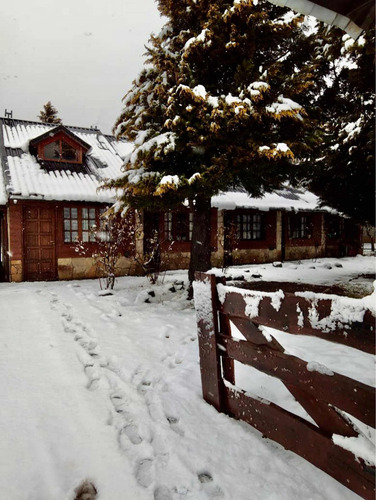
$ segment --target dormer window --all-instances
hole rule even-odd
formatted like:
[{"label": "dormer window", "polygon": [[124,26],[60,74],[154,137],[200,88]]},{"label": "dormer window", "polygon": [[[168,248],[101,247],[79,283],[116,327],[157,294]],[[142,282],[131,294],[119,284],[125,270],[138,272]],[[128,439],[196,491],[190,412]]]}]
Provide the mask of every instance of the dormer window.
[{"label": "dormer window", "polygon": [[82,164],[86,152],[90,149],[90,145],[85,142],[79,137],[62,125],[59,126],[41,135],[30,141],[30,152],[37,155],[42,162],[51,162],[50,166],[57,163],[76,164]]},{"label": "dormer window", "polygon": [[58,140],[45,145],[42,150],[42,155],[44,160],[58,161],[75,162],[80,162],[80,150],[77,149],[63,140]]}]

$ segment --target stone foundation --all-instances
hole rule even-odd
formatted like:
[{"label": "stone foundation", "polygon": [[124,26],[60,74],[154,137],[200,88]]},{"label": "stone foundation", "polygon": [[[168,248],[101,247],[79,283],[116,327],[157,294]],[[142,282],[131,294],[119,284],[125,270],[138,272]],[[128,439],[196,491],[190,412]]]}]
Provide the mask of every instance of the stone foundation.
[{"label": "stone foundation", "polygon": [[[85,279],[98,278],[97,268],[93,258],[89,257],[79,257],[75,258],[62,258],[58,259],[58,276],[59,280]],[[121,257],[117,264],[117,276],[136,275],[140,273],[139,267],[133,259]]]},{"label": "stone foundation", "polygon": [[233,250],[232,255],[233,261],[233,265],[254,264],[271,262],[275,261],[280,260],[281,256],[280,250],[274,249],[275,250],[263,249],[249,249],[245,250]]},{"label": "stone foundation", "polygon": [[20,260],[11,260],[10,263],[10,281],[13,282],[21,282],[23,279],[23,272],[22,261]]},{"label": "stone foundation", "polygon": [[162,266],[162,270],[188,269],[190,260],[190,252],[162,252],[161,256]]},{"label": "stone foundation", "polygon": [[295,260],[312,259],[322,257],[325,255],[324,247],[320,246],[308,246],[306,247],[300,246],[298,247],[286,247],[285,252],[285,260]]}]

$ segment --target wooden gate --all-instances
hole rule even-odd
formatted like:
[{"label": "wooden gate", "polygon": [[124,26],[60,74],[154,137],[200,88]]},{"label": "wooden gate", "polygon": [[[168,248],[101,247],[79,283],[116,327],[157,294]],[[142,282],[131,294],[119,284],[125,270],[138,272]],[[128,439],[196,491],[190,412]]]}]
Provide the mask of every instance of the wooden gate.
[{"label": "wooden gate", "polygon": [[23,261],[24,271],[24,281],[46,281],[56,279],[55,235],[55,220],[53,208],[48,206],[28,206],[24,208],[23,217],[24,225],[23,229],[24,257]]},{"label": "wooden gate", "polygon": [[[282,345],[273,337],[264,335],[259,326],[265,325],[296,334],[306,334],[322,337],[369,352],[375,352],[375,318],[369,310],[365,312],[362,323],[341,325],[337,315],[336,324],[330,315],[332,310],[329,296],[317,295],[315,299],[304,294],[254,292],[225,286],[224,282],[217,284],[215,276],[197,272],[194,286],[200,356],[200,362],[203,398],[218,410],[252,425],[266,437],[270,438],[309,461],[364,498],[373,500],[375,488],[375,468],[333,442],[333,435],[357,438],[360,434],[343,412],[353,416],[368,426],[375,427],[375,389],[367,385],[319,366],[285,353]],[[317,426],[273,403],[259,397],[253,397],[235,387],[234,360],[253,367],[280,380],[317,424]],[[231,323],[237,327],[246,340],[234,339],[231,334]],[[325,334],[319,326],[330,325],[333,331]]]}]

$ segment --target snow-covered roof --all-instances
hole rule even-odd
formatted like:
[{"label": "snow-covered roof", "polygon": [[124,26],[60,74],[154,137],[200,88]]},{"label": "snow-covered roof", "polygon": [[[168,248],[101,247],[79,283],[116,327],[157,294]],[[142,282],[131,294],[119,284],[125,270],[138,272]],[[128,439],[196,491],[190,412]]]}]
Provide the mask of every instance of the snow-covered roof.
[{"label": "snow-covered roof", "polygon": [[0,206],[3,205],[5,205],[7,201],[7,195],[5,187],[5,184],[3,176],[3,171],[1,163],[1,156],[0,158]]},{"label": "snow-covered roof", "polygon": [[287,185],[283,188],[270,193],[266,193],[260,198],[251,198],[246,191],[241,189],[237,189],[232,191],[224,192],[212,198],[212,206],[220,209],[233,210],[239,208],[255,209],[265,211],[272,209],[276,209],[292,211],[307,211],[320,210],[333,212],[335,211],[327,207],[319,207],[320,200],[317,196],[307,190],[294,188]]},{"label": "snow-covered roof", "polygon": [[[0,205],[5,205],[8,198],[37,199],[60,201],[85,201],[111,203],[115,201],[115,192],[106,190],[98,190],[103,179],[119,177],[125,157],[132,151],[133,145],[122,141],[118,141],[112,136],[102,134],[98,129],[75,127],[65,127],[80,140],[91,147],[85,157],[83,165],[58,165],[53,168],[43,165],[29,150],[30,141],[57,127],[52,124],[0,118],[0,159],[1,163],[0,174]],[[230,210],[238,208],[246,208],[262,210],[276,209],[302,211],[321,210],[318,197],[308,191],[287,187],[265,195],[261,198],[251,198],[245,190],[238,189],[219,194],[212,198],[212,207]]]},{"label": "snow-covered roof", "polygon": [[8,196],[17,198],[71,201],[113,202],[115,198],[114,192],[106,191],[97,191],[103,179],[110,178],[115,178],[120,175],[124,156],[131,148],[130,144],[117,142],[114,138],[103,134],[98,129],[75,127],[65,127],[80,140],[88,144],[91,148],[86,155],[82,167],[72,164],[68,167],[63,165],[59,168],[45,168],[29,151],[29,145],[30,141],[57,127],[55,125],[11,119],[0,119],[0,127],[2,170],[3,180],[0,174],[0,204],[5,204]]}]

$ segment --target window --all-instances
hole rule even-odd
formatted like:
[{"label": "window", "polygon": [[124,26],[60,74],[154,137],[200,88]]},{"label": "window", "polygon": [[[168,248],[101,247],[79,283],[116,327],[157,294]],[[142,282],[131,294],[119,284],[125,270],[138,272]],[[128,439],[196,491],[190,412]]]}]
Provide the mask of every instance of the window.
[{"label": "window", "polygon": [[172,241],[173,240],[172,233],[172,213],[170,212],[165,212],[164,215],[164,239],[168,241]]},{"label": "window", "polygon": [[236,224],[237,240],[259,240],[263,239],[263,235],[262,218],[260,214],[237,214],[236,219]]},{"label": "window", "polygon": [[[64,207],[63,213],[64,215],[64,243],[73,243],[71,242],[81,241],[85,243],[90,242],[96,242],[96,228],[101,228],[100,221],[100,217],[106,209],[90,207],[76,208]],[[104,227],[100,230],[107,231]]]},{"label": "window", "polygon": [[188,212],[164,212],[164,239],[168,241],[191,241],[192,237],[193,219],[193,214]]},{"label": "window", "polygon": [[338,217],[332,216],[328,216],[326,222],[326,224],[327,238],[332,239],[337,239],[342,237],[343,236],[344,228],[344,219],[342,219]]},{"label": "window", "polygon": [[295,215],[289,217],[289,237],[292,239],[302,239],[311,238],[312,234],[312,225],[309,217],[301,215]]},{"label": "window", "polygon": [[72,242],[77,241],[79,236],[78,229],[78,208],[70,208],[64,207],[64,242]]},{"label": "window", "polygon": [[44,145],[42,148],[42,156],[44,160],[56,161],[69,162],[75,162],[75,163],[80,161],[80,151],[72,146],[62,139],[54,141]]},{"label": "window", "polygon": [[95,233],[94,231],[96,227],[96,208],[82,208],[82,242],[95,242]]},{"label": "window", "polygon": [[116,233],[116,230],[112,229],[112,224],[110,220],[106,217],[103,215],[107,212],[108,208],[100,208],[99,211],[99,235],[97,231],[97,237],[98,237],[103,241],[113,241]]}]

